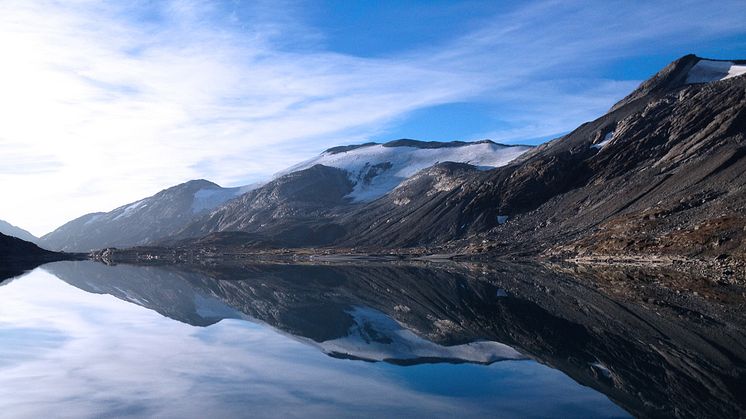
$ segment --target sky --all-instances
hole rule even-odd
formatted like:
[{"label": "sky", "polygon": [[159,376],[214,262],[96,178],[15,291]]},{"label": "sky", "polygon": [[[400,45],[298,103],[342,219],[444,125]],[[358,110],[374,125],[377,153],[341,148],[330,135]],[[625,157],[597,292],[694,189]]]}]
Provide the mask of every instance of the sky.
[{"label": "sky", "polygon": [[0,5],[0,165],[0,218],[40,235],[86,213],[110,210],[187,180],[205,178],[227,187],[254,183],[336,145],[407,138],[438,141],[490,139],[505,143],[537,144],[560,135],[600,115],[642,81],[673,60],[688,53],[713,58],[746,58],[746,9],[742,1],[497,1],[185,1],[1,0]]}]

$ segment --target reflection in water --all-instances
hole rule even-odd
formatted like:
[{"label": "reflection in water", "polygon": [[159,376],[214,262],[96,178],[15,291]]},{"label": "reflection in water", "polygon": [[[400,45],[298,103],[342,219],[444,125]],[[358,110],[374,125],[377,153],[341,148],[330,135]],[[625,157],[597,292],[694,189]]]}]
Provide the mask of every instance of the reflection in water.
[{"label": "reflection in water", "polygon": [[744,341],[740,329],[707,333],[713,325],[692,325],[686,316],[667,316],[613,300],[575,281],[537,267],[504,265],[497,268],[449,266],[437,270],[414,266],[310,266],[286,265],[220,266],[207,268],[110,266],[91,262],[59,262],[0,286],[0,410],[11,416],[37,416],[63,409],[72,416],[201,416],[208,411],[214,417],[303,415],[328,416],[505,416],[618,417],[627,415],[605,397],[638,416],[735,417],[743,413]]}]

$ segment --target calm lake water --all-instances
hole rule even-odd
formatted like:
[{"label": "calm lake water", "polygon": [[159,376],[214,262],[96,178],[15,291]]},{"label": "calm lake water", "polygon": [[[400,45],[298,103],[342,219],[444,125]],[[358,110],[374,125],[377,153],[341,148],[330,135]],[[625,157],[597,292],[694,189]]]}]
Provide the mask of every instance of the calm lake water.
[{"label": "calm lake water", "polygon": [[[0,416],[16,418],[63,417],[227,417],[609,417],[689,415],[698,409],[665,394],[674,391],[683,392],[727,374],[728,365],[706,366],[695,375],[676,375],[680,366],[659,350],[649,350],[645,329],[629,337],[620,326],[655,330],[657,340],[663,329],[614,302],[574,283],[545,288],[525,282],[520,271],[484,272],[460,268],[432,269],[423,267],[258,265],[201,268],[109,266],[93,262],[58,262],[6,281],[0,287]],[[713,406],[738,412],[737,396],[726,393]],[[567,309],[541,305],[564,304],[567,297],[577,304]],[[538,270],[524,273],[535,279]]]}]

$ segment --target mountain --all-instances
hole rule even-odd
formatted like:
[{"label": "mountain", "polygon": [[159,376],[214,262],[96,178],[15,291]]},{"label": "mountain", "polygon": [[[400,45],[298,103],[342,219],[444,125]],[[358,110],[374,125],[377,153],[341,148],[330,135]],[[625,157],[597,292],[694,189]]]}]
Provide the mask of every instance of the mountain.
[{"label": "mountain", "polygon": [[[196,237],[223,231],[244,231],[258,234],[276,245],[291,247],[320,246],[354,247],[374,252],[383,248],[420,247],[443,253],[483,253],[495,256],[510,254],[557,256],[612,255],[716,257],[746,262],[746,115],[746,61],[718,61],[687,55],[670,64],[612,107],[608,113],[555,140],[505,157],[449,159],[441,155],[478,147],[513,153],[491,142],[466,145],[462,143],[412,143],[409,139],[386,144],[367,144],[329,149],[317,158],[293,168],[294,172],[295,180],[282,177],[265,185],[265,198],[250,194],[224,205],[191,224],[179,237]],[[340,182],[328,204],[313,205],[314,195],[323,191],[325,182],[311,179],[332,176]],[[280,192],[278,184],[298,182],[304,176],[310,177],[298,194]],[[417,153],[433,153],[426,164],[417,165]],[[390,151],[405,148],[409,154]],[[490,163],[499,167],[484,170]],[[390,177],[401,172],[403,178]]]},{"label": "mountain", "polygon": [[331,245],[346,235],[348,230],[340,226],[337,220],[357,207],[391,194],[420,171],[447,162],[456,162],[477,172],[484,171],[506,164],[532,148],[527,146],[505,146],[488,141],[439,143],[404,139],[381,144],[370,143],[329,149],[317,157],[281,172],[277,178],[263,186],[221,206],[192,223],[177,235],[178,238],[200,237],[214,232],[235,231],[259,233],[278,244],[289,247]]},{"label": "mountain", "polygon": [[[438,143],[403,139],[383,144],[370,143],[332,148],[311,160],[289,168],[263,186],[199,212],[184,208],[188,215],[175,218],[162,210],[151,211],[147,220],[125,216],[144,205],[145,200],[119,209],[112,216],[90,215],[76,224],[95,223],[103,233],[82,229],[71,239],[61,233],[55,245],[81,249],[160,243],[173,246],[199,247],[213,243],[240,245],[243,237],[254,247],[340,247],[376,251],[387,248],[420,247],[425,252],[503,255],[586,256],[688,256],[746,261],[746,122],[746,60],[718,61],[687,55],[669,64],[600,117],[557,139],[534,148],[504,146],[490,141]],[[183,202],[192,202],[189,192]]]},{"label": "mountain", "polygon": [[70,259],[74,259],[77,255],[67,255],[43,249],[32,243],[10,236],[0,233],[0,283],[4,280],[21,274],[25,271],[36,267],[47,262]]},{"label": "mountain", "polygon": [[3,220],[0,220],[0,233],[8,236],[12,236],[20,239],[25,241],[37,244],[39,239],[29,232],[21,228],[15,226]]},{"label": "mountain", "polygon": [[332,222],[325,223],[353,206],[373,200],[388,193],[417,172],[444,161],[468,162],[477,170],[487,170],[507,163],[531,148],[527,146],[506,146],[489,141],[440,143],[403,139],[382,144],[372,143],[331,148],[313,159],[294,166],[278,174],[267,184],[241,188],[223,188],[204,180],[192,181],[165,190],[153,196],[118,208],[108,213],[91,213],[67,223],[41,239],[42,244],[54,250],[87,251],[110,247],[126,247],[161,243],[225,231],[260,232],[270,240],[284,246],[329,245],[346,233]]},{"label": "mountain", "polygon": [[140,245],[168,237],[184,228],[192,219],[245,192],[254,186],[238,188],[224,188],[205,180],[193,180],[164,190],[150,197],[117,208],[112,211],[87,214],[67,223],[40,239],[40,244],[50,249],[66,251],[79,251],[84,252],[107,247],[126,247]]},{"label": "mountain", "polygon": [[744,61],[712,61],[689,55],[672,63],[615,106],[603,116],[526,153],[506,166],[480,173],[458,165],[440,165],[419,173],[384,198],[356,209],[335,221],[348,233],[339,243],[351,246],[387,247],[448,245],[470,252],[569,254],[663,254],[697,256],[746,257],[746,133],[746,82]]}]

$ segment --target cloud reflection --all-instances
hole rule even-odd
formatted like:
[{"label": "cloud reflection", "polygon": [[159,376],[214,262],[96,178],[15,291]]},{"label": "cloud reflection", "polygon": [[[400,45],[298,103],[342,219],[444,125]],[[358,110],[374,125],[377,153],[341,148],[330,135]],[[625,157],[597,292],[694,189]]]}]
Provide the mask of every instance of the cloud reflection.
[{"label": "cloud reflection", "polygon": [[[563,416],[624,416],[623,412],[602,395],[573,382],[563,374],[533,362],[503,362],[488,366],[464,365],[428,365],[404,368],[391,365],[332,359],[314,349],[261,324],[238,320],[225,320],[205,328],[195,327],[160,316],[155,312],[108,295],[90,294],[64,283],[47,272],[39,269],[0,288],[0,380],[0,411],[11,417],[143,417],[209,417],[366,416],[479,416],[500,414],[525,417],[557,414],[558,406],[567,406]],[[478,391],[463,391],[465,382],[477,383]],[[27,355],[21,356],[11,347],[20,343]]]}]

